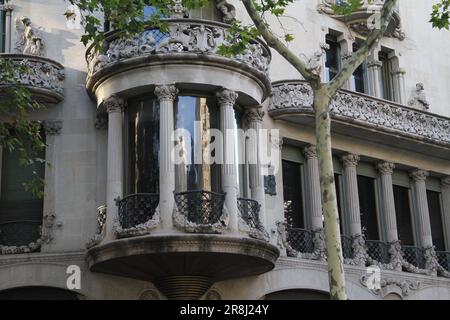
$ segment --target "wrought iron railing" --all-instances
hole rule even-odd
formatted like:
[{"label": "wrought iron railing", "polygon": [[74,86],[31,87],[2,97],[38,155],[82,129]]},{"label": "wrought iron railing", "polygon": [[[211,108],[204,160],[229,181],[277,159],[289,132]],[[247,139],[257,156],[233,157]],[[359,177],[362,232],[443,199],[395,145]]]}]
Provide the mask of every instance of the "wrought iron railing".
[{"label": "wrought iron railing", "polygon": [[291,228],[287,230],[287,240],[293,249],[299,252],[304,253],[312,253],[314,250],[314,242],[313,244],[314,232],[306,230],[297,228]]},{"label": "wrought iron railing", "polygon": [[250,228],[261,230],[262,226],[259,216],[261,205],[257,201],[252,199],[238,198],[237,202],[239,211],[243,220],[244,220]]},{"label": "wrought iron railing", "polygon": [[426,266],[425,265],[424,250],[421,248],[413,246],[409,246],[403,245],[402,248],[403,256],[406,261],[415,266],[422,269]]},{"label": "wrought iron railing", "polygon": [[341,237],[341,241],[343,254],[344,259],[352,259],[353,257],[353,247],[352,249],[353,243],[353,239],[350,237],[342,235]]},{"label": "wrought iron railing", "polygon": [[119,212],[119,220],[120,224],[123,229],[128,229],[144,223],[148,221],[153,218],[156,209],[159,203],[159,194],[139,193],[141,194],[135,194],[129,195],[125,197],[118,202]]},{"label": "wrought iron railing", "polygon": [[387,243],[377,240],[366,240],[365,243],[367,248],[367,252],[370,258],[379,262],[384,263],[389,263],[390,259],[389,251],[390,245]]},{"label": "wrought iron railing", "polygon": [[42,229],[42,220],[18,220],[16,221],[9,221],[0,223],[0,245],[5,246],[26,246],[31,243],[35,242],[41,237]]},{"label": "wrought iron railing", "polygon": [[179,213],[185,216],[188,222],[200,225],[212,225],[220,222],[220,219],[223,213],[223,209],[225,198],[225,193],[219,193],[202,190],[195,190],[175,194],[175,200]]},{"label": "wrought iron railing", "polygon": [[439,264],[445,269],[450,272],[450,252],[437,251],[436,253],[438,260]]}]

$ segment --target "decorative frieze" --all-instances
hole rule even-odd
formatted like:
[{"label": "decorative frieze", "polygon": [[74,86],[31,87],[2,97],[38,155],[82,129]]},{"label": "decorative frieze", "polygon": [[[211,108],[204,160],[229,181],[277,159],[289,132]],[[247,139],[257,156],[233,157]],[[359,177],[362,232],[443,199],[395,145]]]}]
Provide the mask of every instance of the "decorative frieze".
[{"label": "decorative frieze", "polygon": [[[425,140],[435,144],[444,145],[450,145],[450,119],[410,108],[397,104],[375,98],[344,90],[340,90],[333,98],[331,102],[331,114],[334,119],[343,120],[363,126],[370,129],[374,129],[390,133],[394,132],[407,137],[415,139]],[[290,114],[313,114],[313,92],[311,88],[307,83],[299,81],[291,81],[289,82],[277,83],[273,85],[273,94],[269,108],[269,115],[275,117]]]},{"label": "decorative frieze", "polygon": [[0,54],[1,58],[11,60],[14,70],[16,70],[15,78],[15,82],[0,82],[0,86],[16,85],[17,84],[27,87],[41,100],[45,102],[60,102],[63,98],[64,93],[63,86],[65,76],[64,71],[64,67],[58,63],[48,59],[19,54]]},{"label": "decorative frieze", "polygon": [[[90,77],[102,69],[123,60],[156,54],[163,54],[168,53],[172,54],[199,53],[219,56],[225,58],[217,53],[220,46],[229,44],[227,38],[227,28],[220,24],[216,24],[212,22],[207,23],[193,20],[184,19],[169,21],[169,31],[164,33],[156,29],[149,30],[133,37],[128,39],[118,38],[111,38],[106,43],[105,53],[97,53],[94,48],[90,48],[87,55],[88,69],[88,77]],[[269,50],[260,42],[256,41],[250,43],[246,51],[231,58],[230,59],[236,62],[241,62],[258,71],[267,74],[269,65],[271,59]],[[231,8],[223,0],[220,4],[223,13],[226,8]],[[224,14],[226,16],[230,18],[230,14]]]},{"label": "decorative frieze", "polygon": [[360,280],[360,283],[364,286],[368,288],[370,287],[372,292],[377,295],[385,296],[392,292],[400,294],[403,298],[408,296],[414,291],[421,289],[421,283],[418,281],[416,281],[405,279],[394,278],[380,279],[380,286],[376,289],[372,289],[372,287],[369,283],[369,278],[367,275],[363,275]]}]

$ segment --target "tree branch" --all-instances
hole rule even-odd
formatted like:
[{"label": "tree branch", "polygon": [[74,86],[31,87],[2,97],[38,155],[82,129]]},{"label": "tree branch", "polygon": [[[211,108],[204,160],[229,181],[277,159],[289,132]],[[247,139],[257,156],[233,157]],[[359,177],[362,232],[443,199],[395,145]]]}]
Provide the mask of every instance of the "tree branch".
[{"label": "tree branch", "polygon": [[338,91],[351,76],[354,72],[364,61],[368,56],[370,52],[385,32],[389,24],[397,0],[386,0],[381,10],[380,24],[380,28],[373,29],[372,31],[359,49],[346,62],[335,78],[326,85],[329,95],[332,96]]},{"label": "tree branch", "polygon": [[260,15],[253,2],[253,0],[242,0],[247,12],[261,35],[268,45],[282,55],[306,80],[311,81],[316,81],[318,78],[308,71],[307,70],[304,62],[276,37],[267,25]]}]

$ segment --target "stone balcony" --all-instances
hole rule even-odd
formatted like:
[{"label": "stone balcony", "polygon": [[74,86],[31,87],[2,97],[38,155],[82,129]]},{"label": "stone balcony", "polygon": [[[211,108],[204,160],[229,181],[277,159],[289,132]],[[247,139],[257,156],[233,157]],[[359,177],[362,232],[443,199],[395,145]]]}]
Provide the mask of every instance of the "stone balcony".
[{"label": "stone balcony", "polygon": [[56,103],[61,102],[64,98],[63,82],[65,77],[64,72],[64,67],[60,64],[50,59],[41,57],[23,54],[0,54],[0,59],[7,59],[12,61],[14,67],[17,72],[16,77],[17,83],[4,82],[0,83],[0,89],[14,85],[19,85],[29,89],[36,100],[43,103]]},{"label": "stone balcony", "polygon": [[[391,146],[429,155],[446,159],[450,158],[450,119],[448,118],[395,103],[347,90],[340,90],[335,96],[331,103],[332,127],[333,132]],[[273,83],[273,94],[269,108],[269,115],[275,119],[280,119],[312,127],[314,126],[314,112],[312,107],[313,97],[313,91],[306,82],[294,80],[295,81],[282,81]]]},{"label": "stone balcony", "polygon": [[[204,90],[205,86],[228,87],[230,83],[236,82],[236,89],[258,101],[264,100],[270,92],[270,83],[268,75],[268,69],[271,59],[270,50],[264,43],[258,40],[253,41],[246,52],[232,57],[225,57],[218,53],[220,46],[228,43],[227,32],[229,25],[213,21],[186,19],[168,19],[169,30],[165,32],[158,29],[149,29],[144,32],[129,39],[119,38],[120,32],[114,31],[107,35],[104,50],[97,53],[92,46],[87,50],[86,57],[88,68],[87,90],[97,98],[98,103],[113,92],[132,90],[133,94],[141,87],[146,87],[169,80],[173,82],[182,83],[189,89],[200,89]],[[125,85],[125,80],[129,85]]]},{"label": "stone balcony", "polygon": [[162,230],[158,194],[131,194],[117,201],[118,211],[118,219],[114,226],[115,238],[111,240],[104,239],[105,226],[107,213],[104,206],[98,209],[98,225],[96,237],[88,245],[86,260],[91,271],[110,274],[153,282],[169,299],[197,299],[206,292],[214,282],[235,278],[262,274],[273,269],[279,254],[279,249],[268,242],[268,237],[259,221],[259,204],[249,199],[238,199],[241,223],[239,234],[230,232],[228,228],[229,218],[228,213],[224,206],[225,194],[198,190],[174,194],[175,206],[173,213],[173,228]]},{"label": "stone balcony", "polygon": [[[336,0],[322,0],[318,7],[318,11],[329,15],[336,19],[345,23],[353,30],[362,35],[368,35],[371,30],[369,26],[372,21],[368,20],[376,14],[379,13],[384,3],[384,0],[375,0],[371,1],[367,0],[363,0],[361,8],[345,16],[336,14],[332,7],[336,2]],[[405,36],[401,28],[401,22],[398,5],[394,9],[394,11],[390,23],[384,36],[397,38],[403,40]]]}]

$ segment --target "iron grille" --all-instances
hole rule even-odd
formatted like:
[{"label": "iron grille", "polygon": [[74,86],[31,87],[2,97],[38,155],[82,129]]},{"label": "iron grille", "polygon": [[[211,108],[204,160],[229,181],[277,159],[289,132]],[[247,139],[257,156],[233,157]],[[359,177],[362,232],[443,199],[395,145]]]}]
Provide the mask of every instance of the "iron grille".
[{"label": "iron grille", "polygon": [[366,240],[365,243],[367,248],[367,252],[370,258],[371,258],[376,261],[386,264],[390,262],[390,256],[389,251],[390,245],[387,243],[377,240]]},{"label": "iron grille", "polygon": [[25,246],[33,242],[35,242],[41,237],[42,225],[42,221],[32,220],[23,220],[21,221],[12,221],[4,222],[0,223],[0,245],[9,246]]},{"label": "iron grille", "polygon": [[343,257],[346,259],[352,259],[353,257],[353,247],[352,249],[353,243],[353,239],[350,237],[342,235],[341,237],[342,249],[343,253]]},{"label": "iron grille", "polygon": [[445,269],[450,272],[450,252],[437,251],[436,253],[438,260],[439,264]]},{"label": "iron grille", "polygon": [[421,248],[413,246],[402,246],[402,250],[404,259],[411,264],[419,268],[423,269],[425,266],[424,252]]},{"label": "iron grille", "polygon": [[225,199],[225,193],[218,193],[202,190],[197,190],[193,191],[189,191],[175,194],[175,200],[180,214],[184,215],[189,222],[200,225],[211,225],[219,222],[222,215],[223,207]]},{"label": "iron grille", "polygon": [[237,202],[239,211],[243,220],[252,228],[260,230],[262,229],[262,226],[259,218],[259,214],[261,205],[255,200],[242,198],[238,198]]},{"label": "iron grille", "polygon": [[143,193],[139,194],[135,194],[129,195],[124,198],[118,202],[119,210],[119,220],[120,224],[123,229],[127,229],[132,228],[138,225],[146,222],[153,218],[156,209],[159,203],[159,194],[150,194]]},{"label": "iron grille", "polygon": [[313,239],[314,235],[312,231],[305,230],[303,229],[293,228],[287,230],[287,240],[293,249],[299,252],[304,253],[313,253],[314,249]]}]

